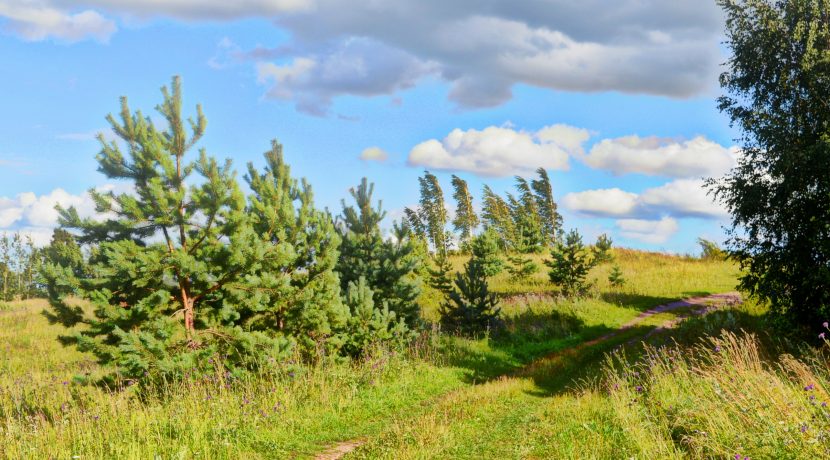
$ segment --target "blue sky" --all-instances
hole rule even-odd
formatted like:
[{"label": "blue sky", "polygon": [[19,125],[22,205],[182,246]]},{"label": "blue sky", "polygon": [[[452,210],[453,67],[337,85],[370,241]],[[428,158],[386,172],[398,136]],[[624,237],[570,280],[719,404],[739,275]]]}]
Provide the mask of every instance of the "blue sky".
[{"label": "blue sky", "polygon": [[[500,192],[511,190],[515,173],[530,176],[537,166],[547,166],[568,228],[576,227],[590,237],[606,232],[621,246],[694,253],[697,236],[720,240],[727,215],[700,190],[700,177],[726,173],[736,155],[728,122],[716,109],[718,64],[726,59],[719,44],[722,25],[716,7],[696,1],[584,1],[580,7],[561,0],[448,4],[430,1],[365,2],[359,8],[339,0],[249,0],[238,2],[175,0],[160,3],[135,0],[0,0],[0,51],[5,63],[0,76],[0,231],[25,231],[46,242],[55,217],[52,208],[56,202],[91,209],[84,190],[113,185],[96,171],[94,133],[108,129],[104,115],[118,110],[118,98],[126,94],[132,107],[151,115],[160,98],[159,88],[177,74],[183,77],[186,106],[204,105],[209,128],[201,145],[218,158],[231,157],[240,171],[249,160],[259,165],[272,137],[280,140],[295,174],[310,179],[319,204],[337,210],[348,189],[367,175],[392,216],[418,200],[417,178],[426,168],[437,173],[447,192],[452,172],[468,180],[478,199],[483,183]],[[384,151],[385,160],[359,158],[370,146]]]}]

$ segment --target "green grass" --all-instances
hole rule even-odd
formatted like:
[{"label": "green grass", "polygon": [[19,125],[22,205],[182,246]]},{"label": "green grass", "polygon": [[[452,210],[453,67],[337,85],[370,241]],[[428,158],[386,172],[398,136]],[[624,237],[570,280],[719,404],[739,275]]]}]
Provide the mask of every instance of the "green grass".
[{"label": "green grass", "polygon": [[[87,356],[56,343],[61,327],[49,325],[39,313],[46,305],[41,301],[13,302],[0,315],[0,458],[263,458],[310,457],[335,441],[360,438],[368,441],[354,456],[398,458],[417,457],[510,458],[586,452],[575,441],[556,451],[546,444],[581,433],[583,423],[597,428],[609,449],[637,442],[620,425],[603,422],[614,415],[613,409],[590,405],[590,397],[600,401],[601,393],[583,398],[568,390],[575,380],[601,371],[603,353],[642,335],[683,311],[658,314],[609,342],[559,359],[545,360],[521,377],[499,377],[516,373],[532,360],[573,346],[619,327],[650,307],[682,297],[734,290],[737,271],[731,264],[623,250],[614,251],[629,284],[620,291],[611,290],[605,280],[610,266],[598,267],[590,276],[598,280],[589,297],[575,301],[558,299],[542,273],[529,283],[515,285],[503,274],[493,280],[493,288],[503,296],[506,330],[475,340],[428,333],[406,353],[394,354],[381,350],[360,362],[286,366],[282,371],[228,381],[221,372],[191,377],[187,382],[140,394],[136,388],[117,393],[74,383],[73,375],[98,373],[102,370]],[[424,294],[426,317],[435,319],[434,292]],[[452,261],[459,267],[465,260],[459,256]]]}]

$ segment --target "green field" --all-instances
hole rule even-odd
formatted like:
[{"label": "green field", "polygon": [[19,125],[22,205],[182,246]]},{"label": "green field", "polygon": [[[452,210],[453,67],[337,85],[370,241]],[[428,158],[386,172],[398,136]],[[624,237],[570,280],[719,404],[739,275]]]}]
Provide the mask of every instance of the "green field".
[{"label": "green field", "polygon": [[[760,329],[761,309],[752,305],[735,306],[681,322],[678,328],[648,337],[660,346],[676,339],[681,347],[642,348],[639,340],[656,327],[690,313],[689,307],[656,314],[596,346],[575,348],[581,343],[610,333],[651,307],[676,299],[734,290],[737,271],[731,264],[618,249],[614,253],[629,283],[616,291],[605,282],[608,266],[597,267],[591,276],[598,281],[589,297],[566,301],[553,296],[542,278],[517,286],[501,275],[494,280],[507,319],[504,332],[475,340],[426,331],[404,354],[380,350],[352,363],[287,364],[273,373],[232,379],[218,370],[161,388],[115,392],[75,382],[74,376],[100,374],[99,364],[71,348],[63,348],[56,339],[62,328],[49,325],[40,313],[47,305],[39,300],[12,302],[0,314],[0,455],[7,458],[312,458],[335,447],[348,447],[347,458],[732,458],[737,454],[760,458],[814,458],[827,455],[830,413],[823,407],[830,384],[823,353],[809,351],[800,362],[788,355],[775,359],[755,337],[726,331]],[[434,293],[424,293],[425,316],[434,318]]]}]

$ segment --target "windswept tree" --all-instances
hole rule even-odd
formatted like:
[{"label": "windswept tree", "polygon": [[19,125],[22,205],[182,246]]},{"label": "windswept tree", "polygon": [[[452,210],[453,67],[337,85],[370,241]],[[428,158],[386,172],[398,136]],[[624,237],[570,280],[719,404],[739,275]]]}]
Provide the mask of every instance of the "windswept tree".
[{"label": "windswept tree", "polygon": [[416,243],[411,238],[407,227],[398,227],[395,241],[383,240],[380,223],[386,215],[379,200],[375,208],[372,201],[374,186],[365,177],[357,187],[349,190],[355,205],[350,205],[342,201],[343,209],[338,229],[342,240],[337,268],[340,277],[341,289],[346,294],[351,289],[360,291],[371,290],[361,293],[361,302],[368,302],[367,297],[371,297],[378,311],[387,309],[410,326],[414,326],[420,321],[419,308],[416,300],[420,292],[419,279],[417,271],[421,262],[416,253]]},{"label": "windswept tree", "polygon": [[546,244],[550,245],[560,238],[561,238],[563,222],[562,216],[559,214],[557,205],[554,201],[551,182],[545,169],[541,167],[537,169],[538,179],[532,180],[531,184],[537,204],[539,214],[541,218],[542,230]]},{"label": "windswept tree", "polygon": [[415,211],[408,208],[405,211],[411,226],[424,234],[428,242],[432,245],[433,253],[433,267],[428,269],[430,276],[430,284],[433,288],[445,293],[449,292],[451,285],[450,275],[452,268],[449,259],[451,236],[446,229],[448,218],[448,213],[446,208],[442,189],[436,176],[425,170],[424,176],[419,178],[420,196],[419,209]]},{"label": "windswept tree", "polygon": [[515,252],[526,253],[539,252],[545,244],[543,225],[535,197],[526,179],[516,175],[515,180],[515,186],[518,193],[518,198],[508,194],[508,201],[515,230],[513,235],[512,248]]},{"label": "windswept tree", "polygon": [[732,225],[727,244],[732,256],[743,268],[740,283],[741,288],[762,301],[768,301],[773,311],[803,323],[816,324],[830,317],[830,103],[830,0],[718,0],[726,14],[726,45],[732,54],[719,81],[726,94],[719,99],[719,107],[740,130],[741,155],[737,165],[726,177],[710,181],[711,189],[732,215]]},{"label": "windswept tree", "polygon": [[[111,115],[107,118],[120,141],[108,141],[100,135],[99,170],[110,179],[127,181],[132,191],[123,193],[90,191],[98,212],[107,219],[81,218],[75,208],[59,209],[61,225],[77,235],[77,240],[89,248],[88,268],[80,272],[71,268],[75,254],[66,265],[53,257],[46,268],[52,310],[48,317],[67,326],[86,325],[68,332],[62,340],[114,366],[116,377],[135,379],[156,376],[174,376],[218,353],[227,358],[227,365],[244,370],[279,358],[295,343],[307,351],[319,349],[337,350],[335,338],[348,322],[348,309],[341,303],[338,279],[333,269],[337,259],[339,239],[328,214],[315,209],[309,184],[292,178],[276,141],[265,155],[267,166],[262,173],[248,166],[249,198],[242,194],[229,160],[220,164],[202,148],[193,162],[187,155],[205,133],[206,119],[198,105],[195,119],[183,119],[180,80],[174,77],[171,88],[163,88],[163,101],[157,108],[166,122],[164,131],[140,112],[131,112],[126,99],[122,97],[120,120]],[[91,313],[71,301],[72,294],[91,302]]]},{"label": "windswept tree", "polygon": [[500,244],[503,249],[509,248],[515,238],[515,229],[510,207],[506,201],[500,196],[491,190],[489,186],[485,185],[483,189],[482,212],[482,218],[486,229],[491,229],[498,234],[500,240]]},{"label": "windswept tree", "polygon": [[479,223],[479,219],[475,212],[473,205],[473,199],[468,188],[467,182],[455,175],[452,175],[452,185],[454,190],[453,197],[456,202],[456,212],[452,223],[455,231],[459,233],[462,248],[468,250],[475,230]]}]

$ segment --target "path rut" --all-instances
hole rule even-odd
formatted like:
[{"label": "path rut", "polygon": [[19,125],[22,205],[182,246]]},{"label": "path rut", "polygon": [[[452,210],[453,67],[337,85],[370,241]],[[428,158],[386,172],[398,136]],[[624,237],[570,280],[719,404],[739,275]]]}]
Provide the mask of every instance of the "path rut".
[{"label": "path rut", "polygon": [[[627,330],[636,326],[649,317],[662,313],[683,308],[699,307],[680,317],[667,321],[643,336],[633,339],[629,343],[647,338],[659,332],[672,328],[685,318],[706,314],[711,311],[726,306],[733,306],[741,302],[741,295],[736,292],[731,292],[688,298],[657,306],[643,312],[617,329],[604,335],[582,343],[576,346],[544,356],[509,374],[513,376],[528,376],[541,365],[548,361],[575,354],[584,349],[604,343],[618,336]],[[313,458],[316,460],[339,460],[365,443],[366,439],[352,439],[330,445],[325,450]],[[448,396],[456,392],[454,391],[444,396]]]}]

